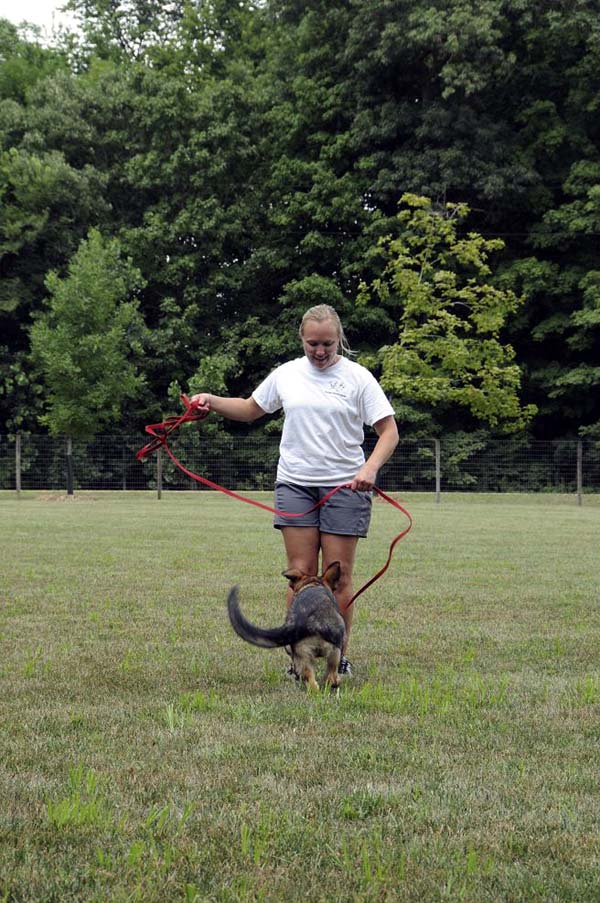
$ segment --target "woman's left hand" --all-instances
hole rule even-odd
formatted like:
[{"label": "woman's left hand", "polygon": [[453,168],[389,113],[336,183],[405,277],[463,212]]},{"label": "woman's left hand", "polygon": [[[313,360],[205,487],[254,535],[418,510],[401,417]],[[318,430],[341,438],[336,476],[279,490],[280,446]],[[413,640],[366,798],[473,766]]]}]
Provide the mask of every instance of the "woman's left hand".
[{"label": "woman's left hand", "polygon": [[377,476],[377,469],[370,465],[367,461],[360,469],[351,483],[350,488],[354,491],[368,491],[372,489],[375,484]]},{"label": "woman's left hand", "polygon": [[374,487],[379,469],[389,460],[398,443],[398,431],[394,416],[388,415],[372,425],[378,436],[378,440],[372,453],[362,466],[351,483],[351,489],[357,491],[369,491]]}]

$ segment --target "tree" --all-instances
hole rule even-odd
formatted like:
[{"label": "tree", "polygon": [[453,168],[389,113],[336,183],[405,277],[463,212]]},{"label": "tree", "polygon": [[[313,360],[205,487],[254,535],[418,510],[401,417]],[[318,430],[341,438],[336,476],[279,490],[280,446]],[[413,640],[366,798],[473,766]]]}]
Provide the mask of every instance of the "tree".
[{"label": "tree", "polygon": [[67,275],[62,278],[52,271],[47,277],[46,286],[50,296],[47,310],[38,317],[31,330],[31,347],[34,360],[40,367],[46,392],[46,413],[39,419],[54,435],[65,434],[69,437],[88,438],[112,421],[121,422],[123,401],[136,397],[145,382],[138,372],[144,334],[136,294],[143,286],[141,275],[129,260],[123,259],[118,241],[106,239],[96,230],[91,230],[70,262]]},{"label": "tree", "polygon": [[398,324],[398,341],[380,348],[376,358],[382,366],[381,385],[405,404],[412,402],[429,406],[441,421],[458,408],[464,421],[465,409],[475,423],[480,422],[509,431],[521,429],[536,411],[532,406],[522,407],[518,398],[521,376],[512,347],[501,341],[500,334],[509,315],[514,313],[521,300],[513,292],[494,287],[490,282],[489,255],[503,247],[501,240],[487,240],[476,233],[458,234],[458,228],[470,211],[466,205],[448,203],[441,209],[433,206],[429,198],[406,194],[402,198],[397,220],[398,236],[383,237],[377,246],[383,262],[382,274],[368,286],[363,283],[358,305],[365,306],[377,299],[389,312],[393,312]]},{"label": "tree", "polygon": [[[531,427],[537,436],[557,436],[599,423],[598,360],[597,192],[600,137],[597,112],[598,16],[592,0],[481,0],[385,0],[208,0],[195,4],[182,0],[70,0],[84,30],[58,53],[19,45],[9,27],[0,28],[0,195],[0,251],[3,277],[0,298],[0,429],[26,428],[36,414],[37,387],[26,364],[28,329],[44,301],[44,278],[50,269],[64,277],[67,264],[91,226],[115,237],[146,280],[138,304],[151,336],[143,366],[148,388],[138,406],[139,424],[159,414],[169,387],[207,379],[233,393],[246,391],[277,361],[295,351],[298,317],[309,304],[328,298],[340,311],[353,347],[374,355],[398,324],[398,308],[389,302],[355,306],[360,280],[371,286],[383,267],[378,237],[397,234],[397,201],[404,191],[433,198],[439,203],[469,204],[469,225],[482,237],[501,235],[507,244],[493,286],[526,298],[503,318],[500,345],[511,343],[522,366],[522,398],[540,409]],[[456,429],[456,411],[481,424],[468,408],[435,403],[435,416]],[[433,420],[427,404],[413,401],[407,413],[425,427]]]},{"label": "tree", "polygon": [[531,333],[526,348],[531,387],[539,395],[539,404],[546,422],[574,434],[600,436],[600,408],[598,388],[600,384],[600,271],[598,260],[598,236],[600,232],[600,162],[582,161],[574,166],[564,185],[571,198],[549,212],[532,232],[533,243],[539,248],[537,255],[514,261],[503,275],[504,285],[526,292],[531,300],[528,321],[520,326]]},{"label": "tree", "polygon": [[[23,31],[36,35],[36,29],[25,29],[14,25],[5,19],[0,18],[0,59],[3,63],[0,67],[0,102],[8,99],[19,102],[25,101],[30,89],[40,80],[59,70],[66,70],[67,64],[65,55],[56,49],[42,47],[39,40],[27,40],[23,35]],[[10,110],[10,105],[4,104],[3,114]]]},{"label": "tree", "polygon": [[44,281],[47,271],[64,266],[93,221],[104,209],[101,180],[91,166],[78,170],[68,165],[61,153],[53,152],[36,155],[12,148],[0,154],[0,256],[2,278],[0,285],[0,330],[3,341],[0,350],[0,372],[14,372],[15,378],[5,383],[0,394],[0,422],[14,429],[31,428],[31,412],[35,410],[37,393],[31,369],[27,364],[29,340],[28,330],[44,296]]},{"label": "tree", "polygon": [[58,142],[54,151],[49,148],[44,125],[55,128],[58,121],[69,121],[73,130],[74,117],[60,97],[52,106],[45,103],[52,92],[40,100],[45,84],[69,81],[67,57],[62,51],[42,46],[35,28],[17,27],[0,18],[0,337],[0,429],[17,430],[31,428],[35,418],[38,390],[28,364],[29,338],[28,332],[33,313],[38,310],[44,293],[44,279],[47,271],[64,266],[87,231],[106,211],[103,182],[90,166],[74,167],[66,161],[62,145]]},{"label": "tree", "polygon": [[[358,155],[357,168],[370,176],[369,204],[394,219],[398,194],[408,191],[450,201],[469,203],[473,227],[484,235],[502,235],[507,243],[501,267],[504,287],[525,295],[525,303],[507,318],[506,333],[523,365],[523,398],[539,406],[533,429],[540,438],[574,433],[583,425],[592,425],[600,419],[600,396],[597,390],[598,330],[593,328],[593,271],[597,271],[597,227],[591,225],[600,146],[597,75],[600,56],[597,5],[589,0],[566,3],[549,0],[484,0],[476,5],[466,0],[389,1],[374,8],[368,0],[356,0],[346,48],[355,78],[350,88],[355,116],[347,143]],[[573,197],[584,201],[585,217],[574,216]],[[583,184],[582,167],[586,169],[587,186]]]}]

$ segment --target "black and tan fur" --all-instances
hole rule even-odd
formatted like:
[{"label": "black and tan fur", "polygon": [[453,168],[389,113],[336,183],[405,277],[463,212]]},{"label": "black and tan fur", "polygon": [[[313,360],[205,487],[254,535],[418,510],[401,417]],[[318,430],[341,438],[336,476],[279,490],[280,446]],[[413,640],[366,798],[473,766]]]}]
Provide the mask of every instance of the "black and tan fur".
[{"label": "black and tan fur", "polygon": [[300,678],[312,689],[318,689],[315,673],[315,663],[318,658],[325,657],[327,668],[324,684],[334,689],[339,685],[338,668],[345,639],[345,627],[334,593],[340,577],[340,562],[332,563],[320,577],[309,576],[294,568],[282,573],[288,579],[294,595],[284,624],[276,628],[261,628],[249,622],[241,612],[238,599],[238,588],[233,586],[228,597],[228,609],[230,621],[236,633],[248,643],[266,648],[290,646],[293,667]]}]

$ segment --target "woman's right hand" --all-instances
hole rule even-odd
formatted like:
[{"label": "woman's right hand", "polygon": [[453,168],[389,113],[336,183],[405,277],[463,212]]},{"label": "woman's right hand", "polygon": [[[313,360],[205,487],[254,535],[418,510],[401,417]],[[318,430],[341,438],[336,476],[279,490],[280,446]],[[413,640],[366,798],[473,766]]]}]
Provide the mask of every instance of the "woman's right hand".
[{"label": "woman's right hand", "polygon": [[207,393],[199,393],[191,396],[191,401],[196,404],[197,408],[208,414],[211,410],[210,399],[210,395]]}]

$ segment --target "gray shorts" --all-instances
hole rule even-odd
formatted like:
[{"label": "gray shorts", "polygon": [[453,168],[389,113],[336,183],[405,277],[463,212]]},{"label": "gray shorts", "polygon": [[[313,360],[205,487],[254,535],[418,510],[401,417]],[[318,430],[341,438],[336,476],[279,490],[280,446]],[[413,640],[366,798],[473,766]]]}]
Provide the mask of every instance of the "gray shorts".
[{"label": "gray shorts", "polygon": [[[366,537],[371,517],[372,495],[370,491],[353,491],[344,487],[334,494],[325,504],[308,514],[298,517],[287,518],[276,514],[274,518],[274,527],[278,529],[288,526],[303,526],[317,527],[321,532],[342,535]],[[299,513],[307,511],[335,487],[325,487],[303,486],[277,482],[275,489],[275,507],[280,511]]]}]

